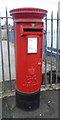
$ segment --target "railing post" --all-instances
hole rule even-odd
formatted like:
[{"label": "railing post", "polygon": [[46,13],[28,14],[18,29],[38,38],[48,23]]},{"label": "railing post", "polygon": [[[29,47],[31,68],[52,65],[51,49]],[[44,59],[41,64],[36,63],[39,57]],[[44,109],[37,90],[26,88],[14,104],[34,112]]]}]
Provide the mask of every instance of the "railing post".
[{"label": "railing post", "polygon": [[59,23],[58,15],[58,11],[57,13],[57,34],[56,47],[57,50],[56,53],[57,51],[56,56],[56,83],[57,85],[58,75],[58,21]]},{"label": "railing post", "polygon": [[45,55],[45,86],[46,86],[48,82],[47,79],[47,16],[46,14],[45,21],[45,30],[46,34],[45,41],[45,53],[44,51]]},{"label": "railing post", "polygon": [[11,87],[11,72],[10,59],[10,52],[9,39],[9,33],[7,32],[9,32],[8,28],[9,30],[8,25],[8,18],[7,7],[6,9],[6,24],[7,36],[7,42],[8,54],[8,63],[9,73],[10,85],[10,89]]},{"label": "railing post", "polygon": [[[14,30],[14,51],[15,63],[15,74],[16,72],[16,45],[15,34],[15,29]],[[13,23],[14,29],[15,27],[15,23],[13,18]]]},{"label": "railing post", "polygon": [[2,37],[1,33],[2,35],[1,30],[1,16],[0,19],[0,39],[1,51],[1,57],[2,69],[2,79],[4,83],[4,66],[3,55],[2,42]]},{"label": "railing post", "polygon": [[[16,56],[16,40],[15,40],[15,29],[14,29],[14,54],[15,54],[15,56]],[[13,18],[13,26],[14,26],[14,28],[15,28],[15,23]],[[16,59],[15,59],[15,68],[16,68]],[[16,58],[16,57],[15,57]]]},{"label": "railing post", "polygon": [[51,65],[50,78],[50,83],[52,87],[52,58],[53,46],[53,10],[51,13],[51,53],[50,60],[51,58],[50,62],[51,60]]}]

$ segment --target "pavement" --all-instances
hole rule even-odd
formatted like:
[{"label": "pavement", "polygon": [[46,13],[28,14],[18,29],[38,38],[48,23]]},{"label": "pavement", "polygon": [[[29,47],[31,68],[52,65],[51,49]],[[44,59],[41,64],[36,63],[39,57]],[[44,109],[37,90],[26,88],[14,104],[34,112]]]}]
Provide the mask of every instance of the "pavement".
[{"label": "pavement", "polygon": [[59,104],[60,106],[59,102],[60,100],[59,93],[60,95],[60,90],[47,90],[45,91],[41,91],[40,96],[40,105],[38,109],[32,111],[31,109],[31,111],[27,111],[21,110],[21,109],[16,107],[15,95],[13,96],[8,97],[4,97],[2,100],[2,118],[57,118],[55,119],[59,118],[60,115],[59,110],[60,112],[59,107],[60,109]]}]

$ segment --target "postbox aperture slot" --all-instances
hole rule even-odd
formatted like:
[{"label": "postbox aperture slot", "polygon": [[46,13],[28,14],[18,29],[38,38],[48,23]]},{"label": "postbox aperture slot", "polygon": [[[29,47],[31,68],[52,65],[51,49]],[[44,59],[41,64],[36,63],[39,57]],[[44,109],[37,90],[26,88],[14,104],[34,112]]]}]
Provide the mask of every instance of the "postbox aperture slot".
[{"label": "postbox aperture slot", "polygon": [[24,28],[24,32],[42,32],[42,29],[34,28]]}]

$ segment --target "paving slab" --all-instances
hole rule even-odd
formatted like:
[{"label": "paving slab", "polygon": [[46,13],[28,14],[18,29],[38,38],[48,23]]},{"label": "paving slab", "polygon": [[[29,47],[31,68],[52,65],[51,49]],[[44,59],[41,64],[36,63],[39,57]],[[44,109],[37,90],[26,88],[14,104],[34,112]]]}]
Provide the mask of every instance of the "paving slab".
[{"label": "paving slab", "polygon": [[5,118],[57,118],[55,119],[59,118],[59,108],[58,110],[60,98],[58,96],[60,92],[60,90],[48,90],[46,91],[41,91],[40,98],[40,105],[38,109],[32,111],[31,109],[31,111],[27,111],[21,110],[21,109],[16,107],[16,105],[15,96],[12,96],[3,98],[2,103],[2,117]]}]

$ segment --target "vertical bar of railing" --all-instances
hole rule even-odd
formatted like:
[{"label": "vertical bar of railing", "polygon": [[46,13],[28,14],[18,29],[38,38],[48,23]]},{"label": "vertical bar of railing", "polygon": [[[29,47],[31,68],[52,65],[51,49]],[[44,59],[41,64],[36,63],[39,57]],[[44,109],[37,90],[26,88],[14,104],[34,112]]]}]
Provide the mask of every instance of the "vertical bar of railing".
[{"label": "vertical bar of railing", "polygon": [[2,35],[1,30],[1,18],[0,21],[0,39],[1,51],[1,56],[2,68],[2,79],[4,83],[4,66],[3,55],[2,42],[2,37],[1,33]]},{"label": "vertical bar of railing", "polygon": [[16,45],[15,34],[15,23],[13,19],[14,32],[14,51],[15,63],[15,74],[16,72]]},{"label": "vertical bar of railing", "polygon": [[[14,26],[14,52],[16,57],[15,23],[13,19],[13,26]],[[15,58],[17,58],[15,57]],[[16,61],[15,61],[16,62]],[[15,64],[16,64],[16,63]]]},{"label": "vertical bar of railing", "polygon": [[51,13],[51,50],[50,57],[51,61],[50,59],[51,63],[51,67],[50,76],[50,83],[52,87],[52,58],[53,46],[53,10]]},{"label": "vertical bar of railing", "polygon": [[7,7],[6,10],[6,24],[7,36],[7,41],[8,53],[8,62],[9,74],[10,83],[10,87],[12,90],[11,83],[11,72],[10,59],[10,52],[9,39],[9,35],[8,31],[9,33],[8,26],[8,18]]},{"label": "vertical bar of railing", "polygon": [[59,23],[58,18],[58,11],[57,13],[57,35],[56,48],[57,49],[56,53],[57,51],[56,56],[56,83],[57,85],[58,75],[58,21]]},{"label": "vertical bar of railing", "polygon": [[45,87],[47,83],[47,16],[46,14],[45,21],[45,35],[46,33],[45,42]]}]

